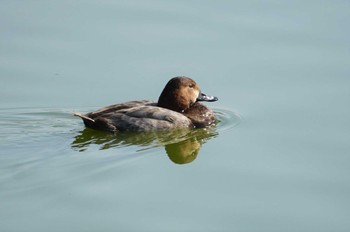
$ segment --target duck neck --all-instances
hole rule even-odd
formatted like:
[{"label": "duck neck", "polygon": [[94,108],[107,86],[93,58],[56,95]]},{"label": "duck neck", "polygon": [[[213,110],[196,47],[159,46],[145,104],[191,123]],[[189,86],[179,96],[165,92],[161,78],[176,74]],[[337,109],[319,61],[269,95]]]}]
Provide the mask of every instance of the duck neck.
[{"label": "duck neck", "polygon": [[178,112],[182,113],[187,110],[190,106],[189,107],[187,103],[186,105],[185,99],[183,99],[175,93],[163,92],[160,96],[158,100],[158,104],[156,104],[160,107],[172,110]]},{"label": "duck neck", "polygon": [[184,109],[177,105],[178,104],[174,101],[169,101],[159,100],[157,105],[160,107],[164,108],[178,112],[184,113],[183,112],[187,109]]}]

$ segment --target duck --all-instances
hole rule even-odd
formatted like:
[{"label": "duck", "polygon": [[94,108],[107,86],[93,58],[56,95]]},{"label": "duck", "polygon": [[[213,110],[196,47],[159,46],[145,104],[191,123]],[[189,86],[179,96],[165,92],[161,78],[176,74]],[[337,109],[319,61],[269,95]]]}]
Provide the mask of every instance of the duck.
[{"label": "duck", "polygon": [[196,128],[206,128],[214,125],[217,120],[214,111],[200,102],[213,102],[218,100],[217,97],[203,94],[196,82],[190,78],[185,76],[179,76],[170,79],[165,86],[159,97],[157,102],[149,100],[141,100],[131,101],[110,105],[89,113],[83,114],[78,112],[73,114],[82,119],[86,127],[92,129],[113,132],[123,132],[162,131],[187,128],[191,129]]}]

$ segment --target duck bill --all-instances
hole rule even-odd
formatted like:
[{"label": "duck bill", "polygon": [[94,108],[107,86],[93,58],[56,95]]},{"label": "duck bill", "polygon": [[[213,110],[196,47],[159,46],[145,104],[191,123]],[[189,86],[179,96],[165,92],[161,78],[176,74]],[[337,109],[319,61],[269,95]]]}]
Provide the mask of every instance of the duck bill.
[{"label": "duck bill", "polygon": [[197,101],[202,101],[213,102],[218,100],[218,98],[214,96],[210,96],[202,93],[200,93],[197,99]]}]

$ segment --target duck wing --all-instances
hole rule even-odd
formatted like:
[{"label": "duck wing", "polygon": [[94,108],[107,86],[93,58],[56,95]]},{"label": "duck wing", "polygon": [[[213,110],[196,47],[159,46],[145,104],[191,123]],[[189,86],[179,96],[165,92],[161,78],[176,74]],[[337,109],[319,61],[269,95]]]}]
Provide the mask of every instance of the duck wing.
[{"label": "duck wing", "polygon": [[119,131],[156,131],[167,130],[177,128],[191,128],[193,125],[190,119],[182,114],[174,111],[157,106],[157,103],[152,101],[142,100],[144,101],[132,101],[108,106],[93,112],[88,113],[84,115],[76,112],[75,115],[83,119],[85,125],[90,128],[114,132]]},{"label": "duck wing", "polygon": [[117,131],[159,131],[172,129],[179,128],[188,128],[193,127],[191,120],[185,116],[180,113],[167,109],[156,106],[149,105],[145,105],[117,111],[109,113],[102,118],[108,121],[109,124],[115,126]]}]

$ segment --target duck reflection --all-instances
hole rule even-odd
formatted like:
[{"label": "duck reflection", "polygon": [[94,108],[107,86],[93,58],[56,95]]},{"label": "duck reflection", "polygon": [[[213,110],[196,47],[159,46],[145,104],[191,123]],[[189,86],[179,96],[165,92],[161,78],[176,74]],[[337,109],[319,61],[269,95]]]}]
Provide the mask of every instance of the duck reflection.
[{"label": "duck reflection", "polygon": [[87,128],[80,132],[75,138],[71,145],[72,149],[77,150],[82,152],[88,149],[89,146],[97,144],[100,150],[109,149],[115,147],[131,146],[132,145],[147,148],[159,147],[164,146],[166,153],[171,161],[177,164],[184,164],[189,163],[196,159],[202,144],[215,137],[218,135],[214,127],[210,128],[196,129],[185,129],[163,132],[120,132],[115,134],[107,133],[109,132],[98,131]]}]

